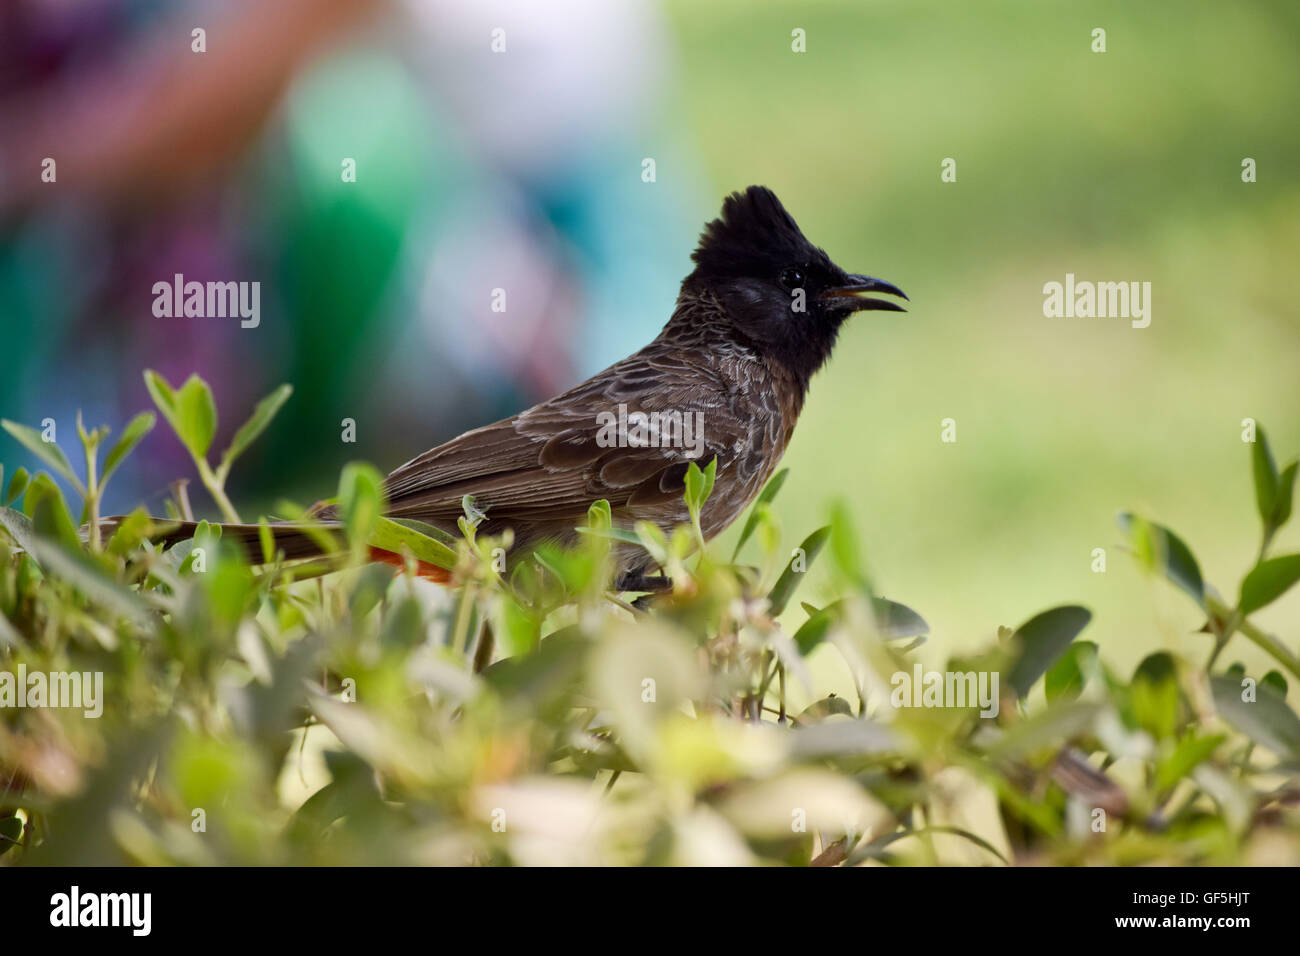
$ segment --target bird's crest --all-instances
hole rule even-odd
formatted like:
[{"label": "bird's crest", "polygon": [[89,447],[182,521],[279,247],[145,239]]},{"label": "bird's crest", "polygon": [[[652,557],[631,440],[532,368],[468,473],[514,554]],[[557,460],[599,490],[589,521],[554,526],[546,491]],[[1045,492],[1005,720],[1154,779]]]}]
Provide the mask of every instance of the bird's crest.
[{"label": "bird's crest", "polygon": [[742,274],[751,269],[757,259],[779,262],[797,262],[822,253],[808,241],[776,195],[766,187],[754,185],[741,192],[734,192],[725,199],[720,216],[706,224],[692,258],[700,269],[717,275]]}]

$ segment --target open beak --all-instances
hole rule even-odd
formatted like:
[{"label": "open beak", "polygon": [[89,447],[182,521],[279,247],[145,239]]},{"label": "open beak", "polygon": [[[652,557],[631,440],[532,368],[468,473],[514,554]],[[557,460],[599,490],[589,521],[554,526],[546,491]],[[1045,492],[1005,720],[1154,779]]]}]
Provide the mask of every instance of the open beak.
[{"label": "open beak", "polygon": [[836,308],[849,311],[870,310],[878,310],[902,312],[907,311],[895,302],[868,297],[866,293],[877,292],[908,299],[901,289],[883,280],[863,275],[850,274],[846,284],[824,291],[819,298],[827,300],[837,300],[833,304]]}]

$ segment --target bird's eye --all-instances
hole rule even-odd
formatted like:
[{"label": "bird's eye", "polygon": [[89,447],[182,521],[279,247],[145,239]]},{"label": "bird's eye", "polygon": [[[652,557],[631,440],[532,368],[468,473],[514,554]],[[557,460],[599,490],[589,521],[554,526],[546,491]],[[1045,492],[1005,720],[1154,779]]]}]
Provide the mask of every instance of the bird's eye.
[{"label": "bird's eye", "polygon": [[788,290],[792,290],[796,288],[802,287],[805,280],[804,273],[799,268],[793,267],[788,267],[781,272],[779,279],[782,286]]}]

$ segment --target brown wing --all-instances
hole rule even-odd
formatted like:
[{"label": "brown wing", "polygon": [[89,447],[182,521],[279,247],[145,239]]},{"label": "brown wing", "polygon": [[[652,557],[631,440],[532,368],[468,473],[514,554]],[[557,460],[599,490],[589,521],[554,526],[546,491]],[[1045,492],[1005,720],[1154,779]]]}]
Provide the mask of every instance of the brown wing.
[{"label": "brown wing", "polygon": [[[571,521],[577,524],[593,501],[605,497],[615,509],[681,498],[684,475],[692,459],[703,465],[717,455],[719,475],[748,442],[755,423],[747,402],[712,368],[688,353],[651,346],[557,397],[515,416],[467,433],[416,458],[394,471],[385,482],[391,514],[438,523],[452,521],[462,513],[461,497],[471,493],[494,526],[521,520]],[[702,415],[704,452],[694,460],[680,447],[608,447],[609,431],[601,432],[600,412],[617,415],[620,403],[630,412],[677,412]]]}]

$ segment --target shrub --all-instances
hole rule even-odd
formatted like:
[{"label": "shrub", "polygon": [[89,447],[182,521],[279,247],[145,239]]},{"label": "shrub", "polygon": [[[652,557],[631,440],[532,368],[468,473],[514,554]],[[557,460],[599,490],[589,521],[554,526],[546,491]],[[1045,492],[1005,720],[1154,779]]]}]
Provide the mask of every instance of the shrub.
[{"label": "shrub", "polygon": [[[200,523],[192,538],[164,549],[151,543],[168,521],[139,511],[106,527],[99,514],[104,483],[156,421],[148,412],[135,418],[98,466],[108,430],[80,431],[85,472],[33,431],[6,421],[5,427],[81,495],[81,520],[75,523],[51,475],[12,474],[0,510],[0,676],[102,673],[102,714],[6,703],[0,720],[0,862],[37,864],[642,863],[1232,863],[1253,860],[1264,845],[1296,863],[1300,718],[1286,705],[1287,677],[1300,675],[1296,655],[1249,618],[1300,579],[1300,555],[1268,556],[1274,534],[1289,519],[1296,463],[1277,471],[1262,432],[1252,450],[1263,543],[1232,603],[1206,585],[1190,548],[1170,530],[1132,514],[1119,518],[1138,565],[1166,578],[1203,609],[1214,650],[1201,665],[1184,652],[1151,654],[1126,681],[1081,634],[1092,616],[1081,606],[1055,606],[998,635],[981,653],[950,659],[937,684],[912,658],[929,630],[918,613],[875,592],[843,507],[785,559],[775,507],[785,473],[775,476],[747,515],[731,559],[702,543],[697,520],[668,534],[651,525],[615,528],[606,501],[592,504],[578,548],[545,548],[506,571],[507,541],[476,534],[482,511],[467,497],[459,536],[383,517],[382,479],[370,465],[347,465],[339,483],[340,529],[320,528],[321,558],[284,562],[265,535],[265,563],[254,567],[214,524]],[[149,372],[149,390],[229,522],[239,518],[223,487],[232,464],[289,396],[283,388],[264,401],[215,467],[207,461],[217,416],[208,386],[195,376],[177,390]],[[634,602],[609,590],[611,543],[622,538],[643,546],[674,581],[672,593]],[[852,699],[829,695],[794,713],[787,690],[813,684],[806,661],[824,645],[843,655],[857,690]],[[442,588],[366,559],[375,544],[452,570],[452,586]],[[1261,646],[1281,667],[1252,680],[1240,665],[1215,669],[1235,635]],[[794,609],[799,586],[814,562],[827,566],[839,599]],[[685,497],[694,517],[712,488],[713,467],[691,470]],[[181,486],[167,518],[183,517],[189,508]],[[285,502],[282,516],[310,521],[306,510]]]}]

